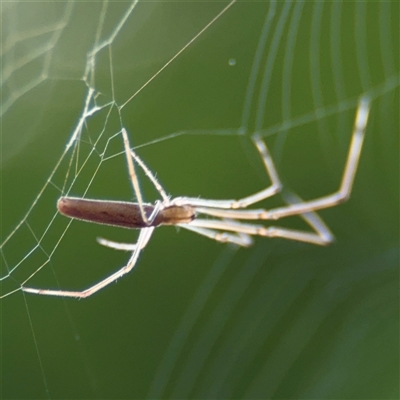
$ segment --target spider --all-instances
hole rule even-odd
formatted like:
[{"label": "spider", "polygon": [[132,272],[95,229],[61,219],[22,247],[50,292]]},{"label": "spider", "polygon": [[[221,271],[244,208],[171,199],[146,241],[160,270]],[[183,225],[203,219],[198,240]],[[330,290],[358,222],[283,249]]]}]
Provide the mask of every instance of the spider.
[{"label": "spider", "polygon": [[[170,198],[151,171],[131,148],[126,130],[122,129],[122,134],[127,164],[131,181],[138,203],[86,199],[70,197],[61,197],[57,204],[59,212],[69,217],[98,223],[140,229],[136,244],[119,243],[100,238],[97,241],[102,245],[119,250],[124,250],[132,253],[126,265],[99,282],[82,291],[74,291],[32,288],[23,286],[22,290],[29,293],[67,297],[86,298],[123,276],[133,269],[141,251],[147,244],[155,228],[161,225],[176,225],[220,242],[227,242],[246,247],[252,244],[252,236],[277,237],[319,245],[327,245],[334,240],[334,236],[315,211],[335,206],[347,200],[350,195],[359,160],[368,118],[370,103],[366,96],[359,99],[352,136],[340,187],[332,194],[308,201],[303,201],[295,195],[287,195],[285,199],[287,205],[269,210],[261,209],[246,209],[250,206],[274,195],[282,190],[282,185],[267,147],[258,134],[251,138],[262,159],[271,182],[270,186],[256,193],[238,200],[218,200],[184,197]],[[265,220],[274,220],[299,214],[313,230],[313,232],[242,222],[244,220],[260,221]],[[135,169],[134,162],[142,169],[158,191],[162,199],[151,205],[143,202]],[[215,218],[200,218],[201,215]]]}]

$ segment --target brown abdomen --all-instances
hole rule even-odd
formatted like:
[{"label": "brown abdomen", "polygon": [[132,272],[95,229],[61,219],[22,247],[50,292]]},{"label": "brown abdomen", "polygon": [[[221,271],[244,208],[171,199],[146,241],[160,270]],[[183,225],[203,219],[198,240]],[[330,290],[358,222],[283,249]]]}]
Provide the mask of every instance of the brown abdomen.
[{"label": "brown abdomen", "polygon": [[[109,201],[84,199],[69,197],[61,197],[58,201],[57,205],[59,212],[68,217],[95,223],[117,226],[128,228],[143,228],[149,226],[143,220],[140,211],[139,205],[135,203],[114,201]],[[150,216],[155,207],[147,204],[143,206],[146,216]],[[156,226],[160,224],[159,220],[156,218],[150,226]]]}]

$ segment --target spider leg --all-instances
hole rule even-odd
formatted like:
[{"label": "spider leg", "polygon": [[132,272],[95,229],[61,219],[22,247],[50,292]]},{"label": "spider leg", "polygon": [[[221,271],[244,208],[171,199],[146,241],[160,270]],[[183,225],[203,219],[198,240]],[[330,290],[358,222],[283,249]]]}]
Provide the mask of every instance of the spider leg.
[{"label": "spider leg", "polygon": [[330,243],[330,238],[325,237],[320,235],[320,233],[313,233],[292,229],[276,227],[272,226],[268,227],[264,227],[263,225],[253,224],[248,224],[230,220],[221,220],[197,219],[186,225],[185,227],[195,224],[196,227],[214,230],[230,231],[250,235],[255,235],[267,237],[277,237],[319,245],[326,245]]},{"label": "spider leg", "polygon": [[[332,207],[346,201],[350,196],[359,160],[367,125],[370,106],[369,98],[363,97],[359,101],[353,131],[351,142],[340,186],[338,190],[332,194],[308,201],[299,202],[270,210],[259,209],[247,210],[236,210],[236,205],[240,204],[243,208],[250,204],[254,203],[263,199],[263,197],[258,198],[259,193],[240,200],[219,200],[197,199],[178,198],[179,200],[184,199],[191,202],[189,204],[195,206],[198,212],[223,218],[245,219],[252,220],[276,220],[287,216],[298,215],[326,208]],[[260,152],[263,152],[262,141],[258,142],[256,137],[256,145],[258,143]],[[267,152],[266,159],[264,155],[264,163],[268,159],[272,162]],[[273,175],[267,166],[267,170],[273,180]],[[270,190],[275,184],[268,188],[264,192]]]},{"label": "spider leg", "polygon": [[318,210],[335,206],[347,200],[350,196],[355,176],[359,161],[367,124],[370,107],[370,102],[368,98],[362,97],[359,101],[353,131],[351,142],[340,186],[337,191],[329,195],[312,200],[273,209],[264,213],[261,219],[271,219],[275,220],[280,218]]},{"label": "spider leg", "polygon": [[252,246],[253,242],[252,238],[248,235],[240,232],[236,232],[236,234],[232,234],[225,232],[219,232],[218,230],[201,227],[201,223],[198,227],[195,219],[189,224],[182,224],[178,226],[189,230],[217,241],[224,243],[232,243],[243,247],[247,247]]},{"label": "spider leg", "polygon": [[134,192],[137,198],[142,218],[144,222],[149,223],[148,219],[145,212],[143,205],[143,200],[142,195],[140,190],[138,178],[136,174],[134,164],[131,155],[130,145],[127,133],[125,129],[122,129],[122,133],[123,139],[126,158],[130,178]]},{"label": "spider leg", "polygon": [[[150,225],[151,219],[147,217],[143,206],[144,202],[142,196],[139,185],[139,181],[136,173],[133,161],[134,159],[142,169],[153,184],[163,199],[165,203],[169,203],[169,197],[161,185],[156,178],[145,164],[135,152],[130,148],[130,144],[127,132],[125,128],[122,128],[122,133],[126,158],[128,166],[128,169],[133,189],[138,201],[143,221]],[[153,219],[155,216],[153,214]]]},{"label": "spider leg", "polygon": [[[314,243],[316,238],[317,244],[325,245],[334,241],[334,236],[328,227],[316,212],[307,212],[299,215],[315,232],[316,235],[319,239],[313,236],[312,241],[308,240],[306,241]],[[257,220],[261,219],[262,214],[266,211],[262,209],[256,210],[225,210],[196,207],[196,212],[221,218],[225,220],[228,218],[231,220],[244,219]],[[300,197],[285,190],[283,196],[288,205],[297,204],[303,201]],[[293,237],[286,237],[288,239],[299,240]],[[197,219],[190,224],[192,224],[200,219]],[[289,230],[291,235],[294,230]],[[237,225],[242,223],[236,221]],[[284,228],[273,228],[276,230]],[[299,233],[303,231],[295,231]],[[218,222],[219,220],[212,220]],[[249,225],[254,227],[256,225]],[[303,232],[308,234],[307,232]]]},{"label": "spider leg", "polygon": [[25,292],[43,295],[47,295],[65,297],[85,298],[95,293],[124,275],[131,271],[135,265],[141,250],[148,241],[154,229],[155,228],[143,228],[140,233],[136,246],[127,264],[116,272],[90,287],[82,291],[71,291],[31,288],[22,286],[21,289]]},{"label": "spider leg", "polygon": [[[99,244],[106,247],[112,248],[116,250],[131,251],[131,252],[135,251],[138,245],[137,243],[124,243],[112,241],[104,238],[98,237],[96,239]],[[151,236],[154,229],[154,227],[150,228],[145,228],[148,235],[144,237],[142,242],[141,245],[141,249],[143,249],[147,244]]]},{"label": "spider leg", "polygon": [[[315,212],[308,212],[299,215],[315,232],[322,240],[320,244],[325,245],[331,243],[336,239],[333,234],[325,223],[319,215]],[[289,204],[294,204],[303,201],[300,197],[291,192],[285,191],[283,195],[284,200]]]},{"label": "spider leg", "polygon": [[137,247],[137,243],[125,243],[112,241],[104,238],[98,237],[96,239],[99,244],[105,247],[111,248],[117,250],[127,251],[131,251],[131,252],[135,251]]},{"label": "spider leg", "polygon": [[[146,165],[136,153],[131,149],[130,148],[130,153],[132,158],[135,160],[145,173],[161,196],[163,198],[164,202],[168,203],[170,199],[165,190],[154,175]],[[122,130],[125,132],[125,136],[126,134],[126,130],[124,129]]]},{"label": "spider leg", "polygon": [[230,199],[232,200],[214,200],[197,198],[183,197],[178,197],[172,200],[172,204],[180,205],[189,204],[196,207],[211,207],[225,209],[232,209],[245,208],[253,204],[273,196],[282,189],[282,184],[280,180],[269,151],[265,143],[261,139],[259,135],[253,135],[252,140],[260,154],[268,175],[271,181],[270,186],[256,193],[238,200]]}]

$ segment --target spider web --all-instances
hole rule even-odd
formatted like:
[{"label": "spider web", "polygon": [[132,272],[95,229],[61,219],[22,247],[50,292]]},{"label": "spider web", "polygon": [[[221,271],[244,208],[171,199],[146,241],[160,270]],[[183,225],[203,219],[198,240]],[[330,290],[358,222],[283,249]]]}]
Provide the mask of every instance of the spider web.
[{"label": "spider web", "polygon": [[[3,398],[273,398],[397,397],[398,349],[398,177],[399,11],[397,3],[211,2],[113,2],[69,3],[2,2],[2,28],[1,241],[1,393]],[[132,144],[171,195],[229,198],[243,197],[269,184],[249,137],[256,132],[265,137],[286,187],[309,199],[337,190],[348,146],[358,97],[367,94],[372,100],[371,118],[352,199],[344,206],[321,213],[338,240],[329,248],[262,239],[251,249],[238,250],[174,228],[159,229],[145,249],[132,273],[83,302],[23,294],[21,285],[43,288],[83,289],[124,265],[129,254],[99,247],[95,237],[135,243],[137,232],[74,222],[56,213],[56,200],[62,195],[135,200],[128,178],[120,131],[126,127]],[[139,176],[145,199],[152,202],[159,197],[144,176]],[[303,227],[298,218],[290,218],[281,225]],[[267,208],[283,203],[279,197],[262,204]]]}]

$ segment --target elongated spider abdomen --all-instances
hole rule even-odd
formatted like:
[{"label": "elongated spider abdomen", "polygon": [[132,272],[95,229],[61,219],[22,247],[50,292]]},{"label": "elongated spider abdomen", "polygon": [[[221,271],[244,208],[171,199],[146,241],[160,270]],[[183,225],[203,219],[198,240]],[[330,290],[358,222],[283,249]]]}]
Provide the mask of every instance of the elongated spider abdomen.
[{"label": "elongated spider abdomen", "polygon": [[[151,225],[146,224],[142,218],[139,205],[135,203],[118,201],[85,199],[72,197],[62,197],[58,200],[57,207],[60,213],[68,217],[91,222],[122,227],[129,228],[144,228],[148,226],[156,226],[161,224],[160,218],[155,218]],[[143,209],[148,216],[155,210],[155,205],[143,204]]]},{"label": "elongated spider abdomen", "polygon": [[[148,227],[156,227],[160,225],[170,225],[185,224],[194,220],[196,214],[194,208],[188,205],[179,206],[175,205],[168,206],[159,209],[153,219],[147,222],[143,220],[141,213],[139,203],[105,200],[98,200],[70,197],[62,197],[58,200],[57,207],[60,213],[68,217],[90,222],[122,227],[133,229],[138,229]],[[143,208],[148,218],[156,209],[157,205],[143,204]]]}]

